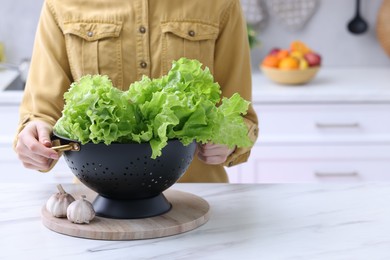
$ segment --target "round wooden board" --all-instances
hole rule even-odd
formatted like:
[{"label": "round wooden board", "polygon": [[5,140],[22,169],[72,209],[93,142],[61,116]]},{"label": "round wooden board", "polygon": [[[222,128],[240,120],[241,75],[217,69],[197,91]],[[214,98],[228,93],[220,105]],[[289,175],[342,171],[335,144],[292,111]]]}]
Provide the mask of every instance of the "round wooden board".
[{"label": "round wooden board", "polygon": [[[208,202],[198,196],[185,192],[174,190],[168,190],[163,193],[172,205],[172,209],[168,212],[162,215],[143,219],[113,219],[100,217],[96,216],[89,224],[76,224],[72,223],[66,218],[58,218],[54,217],[47,211],[44,205],[41,211],[43,224],[51,230],[63,234],[76,237],[101,240],[130,240],[156,238],[161,237],[175,235],[192,230],[202,225],[208,221],[210,208]],[[86,195],[88,200],[92,201],[97,194],[86,188],[83,190],[76,190],[77,193],[71,193],[76,198],[82,194]]]}]

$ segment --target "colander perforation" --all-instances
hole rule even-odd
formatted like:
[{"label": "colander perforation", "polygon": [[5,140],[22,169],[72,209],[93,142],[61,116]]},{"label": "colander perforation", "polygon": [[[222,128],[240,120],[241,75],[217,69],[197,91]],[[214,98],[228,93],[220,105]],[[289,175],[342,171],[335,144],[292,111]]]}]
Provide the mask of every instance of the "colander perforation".
[{"label": "colander perforation", "polygon": [[131,200],[156,196],[174,184],[185,172],[192,160],[195,150],[196,143],[185,146],[178,140],[169,140],[167,145],[162,151],[162,155],[156,159],[151,159],[151,149],[149,143],[133,144],[122,144],[114,143],[109,145],[88,143],[80,146],[80,151],[68,151],[64,152],[65,159],[69,167],[75,176],[85,185],[96,192],[100,195],[110,199]]}]

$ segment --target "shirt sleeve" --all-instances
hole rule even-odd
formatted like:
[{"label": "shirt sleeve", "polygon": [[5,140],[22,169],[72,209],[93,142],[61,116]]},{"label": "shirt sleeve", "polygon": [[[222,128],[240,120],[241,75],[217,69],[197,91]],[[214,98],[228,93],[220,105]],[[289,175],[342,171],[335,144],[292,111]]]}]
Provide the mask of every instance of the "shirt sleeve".
[{"label": "shirt sleeve", "polygon": [[[229,97],[238,92],[245,100],[252,101],[252,78],[250,56],[250,51],[247,32],[246,22],[244,18],[239,0],[234,0],[226,10],[222,17],[220,33],[216,43],[216,48],[214,68],[214,75],[216,80],[221,86],[223,96]],[[258,119],[252,105],[250,105],[244,120],[248,128],[248,135],[254,144],[257,139],[258,131]],[[243,148],[238,148],[229,156],[224,164],[226,166],[231,166],[246,162],[250,154],[251,147],[245,147]]]},{"label": "shirt sleeve", "polygon": [[18,134],[30,120],[43,120],[53,125],[61,115],[62,110],[64,103],[63,96],[64,92],[68,89],[72,80],[65,44],[64,36],[56,18],[55,13],[48,0],[44,2],[39,21],[36,33],[29,74],[23,96],[19,111],[20,120],[18,125],[17,134],[14,141],[15,146]]}]

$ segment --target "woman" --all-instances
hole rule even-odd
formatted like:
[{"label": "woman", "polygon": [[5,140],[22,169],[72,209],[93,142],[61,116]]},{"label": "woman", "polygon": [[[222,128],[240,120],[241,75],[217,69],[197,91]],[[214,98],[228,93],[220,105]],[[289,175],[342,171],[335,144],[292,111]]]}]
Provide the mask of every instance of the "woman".
[{"label": "woman", "polygon": [[[66,0],[45,0],[38,26],[29,75],[20,109],[20,123],[14,143],[15,150],[25,167],[38,170],[48,170],[53,159],[57,160],[59,156],[51,147],[50,136],[53,126],[60,116],[64,103],[63,96],[72,82],[87,74],[104,74],[109,76],[115,86],[121,89],[127,89],[131,83],[146,75],[152,78],[160,77],[169,71],[172,61],[183,57],[197,59],[213,73],[216,82],[220,84],[223,96],[229,97],[237,91],[245,100],[251,100],[251,70],[249,48],[245,22],[239,0],[134,0],[130,1],[118,0]],[[231,166],[247,161],[251,148],[238,148],[232,150],[222,144],[210,144],[198,145],[197,155],[181,180],[183,182],[228,182],[224,166]],[[244,121],[248,127],[248,135],[254,142],[257,137],[257,117],[251,105]]]}]

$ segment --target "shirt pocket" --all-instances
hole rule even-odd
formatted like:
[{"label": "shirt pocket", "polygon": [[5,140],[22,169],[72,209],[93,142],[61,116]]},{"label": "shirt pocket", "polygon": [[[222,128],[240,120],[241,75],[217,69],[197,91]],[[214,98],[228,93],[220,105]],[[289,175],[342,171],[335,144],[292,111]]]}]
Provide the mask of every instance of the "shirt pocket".
[{"label": "shirt pocket", "polygon": [[213,72],[215,43],[218,36],[219,30],[217,26],[200,22],[178,21],[173,21],[171,22],[164,22],[161,24],[162,36],[162,66],[163,74],[167,73],[171,67],[172,61],[180,59],[182,56],[190,59],[196,59],[203,63],[203,65],[208,67]]},{"label": "shirt pocket", "polygon": [[121,88],[123,84],[122,59],[121,42],[120,34],[122,29],[122,22],[65,22],[63,33],[64,31],[67,52],[74,80],[78,80],[81,76],[89,74],[93,75],[96,74],[108,75],[115,86]]}]

